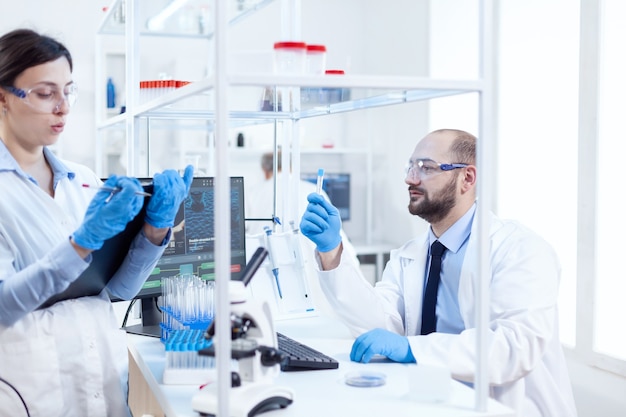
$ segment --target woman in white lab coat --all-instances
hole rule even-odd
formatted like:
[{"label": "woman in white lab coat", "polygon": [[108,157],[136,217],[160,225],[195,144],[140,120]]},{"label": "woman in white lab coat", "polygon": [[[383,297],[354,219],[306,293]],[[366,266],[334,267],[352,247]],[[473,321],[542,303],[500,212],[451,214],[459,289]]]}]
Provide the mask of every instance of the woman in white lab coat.
[{"label": "woman in white lab coat", "polygon": [[[331,305],[357,338],[351,352],[351,360],[367,362],[377,353],[399,362],[411,362],[447,367],[454,378],[470,383],[474,381],[476,363],[475,296],[478,279],[475,185],[476,181],[475,138],[463,131],[441,130],[427,135],[416,147],[411,159],[406,181],[410,195],[409,211],[427,220],[432,226],[427,234],[410,241],[392,253],[381,280],[374,288],[364,280],[357,266],[342,254],[340,241],[335,232],[333,207],[314,194],[309,197],[310,204],[301,224],[302,232],[317,244],[320,284]],[[550,245],[534,233],[515,222],[502,220],[490,215],[490,288],[488,346],[488,377],[492,397],[515,409],[519,416],[572,417],[576,412],[565,361],[558,335],[557,303],[560,268],[557,257]],[[430,244],[437,239],[448,248],[444,255],[436,309],[436,331],[428,334],[422,330],[422,310]],[[433,161],[451,162],[442,165]]]},{"label": "woman in white lab coat", "polygon": [[[77,91],[72,78],[72,59],[68,50],[58,41],[30,30],[15,30],[0,36],[0,415],[37,417],[130,416],[127,401],[127,355],[124,331],[119,329],[107,292],[58,302],[47,308],[40,308],[49,298],[64,291],[89,265],[92,259],[91,252],[102,247],[104,241],[122,231],[143,206],[142,188],[136,178],[111,176],[104,185],[116,188],[118,192],[96,191],[83,186],[99,187],[103,182],[87,167],[59,159],[48,147],[56,142],[63,131]],[[153,177],[154,190],[146,211],[145,224],[134,240],[122,265],[106,287],[112,294],[123,299],[130,299],[139,291],[160,257],[169,239],[176,212],[188,192],[194,170],[189,166],[183,179],[176,171],[166,171]]]}]

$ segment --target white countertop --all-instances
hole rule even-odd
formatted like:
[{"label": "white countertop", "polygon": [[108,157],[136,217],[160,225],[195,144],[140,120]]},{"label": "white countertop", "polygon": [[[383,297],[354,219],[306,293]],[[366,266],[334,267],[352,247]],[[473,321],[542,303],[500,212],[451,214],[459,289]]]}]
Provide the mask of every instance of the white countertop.
[{"label": "white countertop", "polygon": [[[474,390],[456,381],[451,381],[449,399],[444,402],[417,401],[409,396],[409,370],[411,365],[395,363],[385,360],[365,364],[350,362],[349,355],[353,340],[346,327],[326,316],[275,321],[276,330],[316,349],[338,360],[340,364],[338,369],[294,372],[281,372],[274,382],[278,385],[284,385],[294,390],[294,402],[285,409],[271,411],[261,414],[268,417],[347,416],[419,416],[442,417],[497,416],[515,416],[512,411],[493,400],[488,401],[488,412],[480,413],[474,410]],[[165,367],[165,352],[162,343],[156,338],[128,334],[129,350],[166,415],[170,417],[199,417],[198,413],[191,409],[191,399],[198,390],[198,385],[164,385],[162,381]],[[343,380],[348,372],[365,370],[383,373],[386,377],[385,386],[366,388],[347,386]]]}]

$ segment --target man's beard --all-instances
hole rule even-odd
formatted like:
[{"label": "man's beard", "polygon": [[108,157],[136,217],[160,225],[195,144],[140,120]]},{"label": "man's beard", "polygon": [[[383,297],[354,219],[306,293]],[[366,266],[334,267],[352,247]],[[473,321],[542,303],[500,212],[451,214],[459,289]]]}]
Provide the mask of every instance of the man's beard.
[{"label": "man's beard", "polygon": [[431,224],[439,222],[449,214],[452,209],[456,204],[456,175],[453,175],[451,181],[439,192],[431,198],[428,191],[418,187],[409,187],[424,193],[420,201],[410,201],[408,206],[409,212],[422,218]]}]

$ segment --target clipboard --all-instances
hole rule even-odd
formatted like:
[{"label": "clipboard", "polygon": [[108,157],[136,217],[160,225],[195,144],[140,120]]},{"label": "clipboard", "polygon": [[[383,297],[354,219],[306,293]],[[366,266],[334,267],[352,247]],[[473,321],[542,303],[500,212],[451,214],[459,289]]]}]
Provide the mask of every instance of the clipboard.
[{"label": "clipboard", "polygon": [[[51,297],[42,304],[38,309],[46,308],[60,301],[88,296],[93,296],[101,293],[122,264],[127,254],[134,239],[143,226],[147,207],[151,197],[144,197],[143,207],[133,220],[130,221],[122,232],[105,241],[101,248],[92,252],[92,261],[86,270],[73,282],[69,286],[66,290]],[[145,192],[152,194],[153,188],[152,183],[142,183]]]}]

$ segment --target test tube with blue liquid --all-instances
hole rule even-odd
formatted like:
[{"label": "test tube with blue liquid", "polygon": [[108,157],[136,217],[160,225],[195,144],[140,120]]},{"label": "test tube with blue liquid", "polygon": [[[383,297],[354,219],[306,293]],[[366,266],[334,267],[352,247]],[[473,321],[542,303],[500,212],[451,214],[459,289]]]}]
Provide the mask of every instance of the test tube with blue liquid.
[{"label": "test tube with blue liquid", "polygon": [[325,169],[322,168],[318,169],[317,177],[316,190],[317,193],[320,194],[322,193],[323,187],[324,170]]}]

